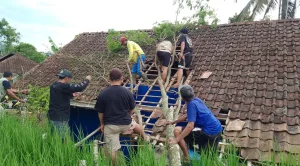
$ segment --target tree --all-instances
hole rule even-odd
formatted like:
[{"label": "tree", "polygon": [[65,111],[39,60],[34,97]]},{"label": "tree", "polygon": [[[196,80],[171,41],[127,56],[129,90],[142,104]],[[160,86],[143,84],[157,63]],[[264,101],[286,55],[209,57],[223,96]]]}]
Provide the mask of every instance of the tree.
[{"label": "tree", "polygon": [[279,19],[291,19],[295,17],[295,15],[297,8],[297,0],[279,0],[279,3],[278,0],[250,0],[248,3],[239,14],[236,20],[238,21],[242,21],[244,17],[246,17],[247,16],[249,11],[251,11],[251,13],[250,17],[253,21],[256,16],[257,15],[263,12],[264,12],[263,20],[264,19],[265,19],[270,11],[275,10],[278,6],[279,8],[278,20]]},{"label": "tree", "polygon": [[238,20],[238,14],[237,13],[233,16],[229,18],[229,23],[241,22],[245,22],[252,21],[254,20],[250,17],[250,11],[248,11],[248,13],[240,20]]},{"label": "tree", "polygon": [[51,46],[51,49],[53,53],[55,53],[61,49],[61,47],[58,47],[52,39],[50,36],[49,39],[48,39]]},{"label": "tree", "polygon": [[3,54],[3,52],[8,52],[11,48],[12,50],[13,44],[14,44],[19,42],[20,38],[20,33],[16,31],[16,29],[9,25],[9,23],[3,18],[0,22],[0,50]]},{"label": "tree", "polygon": [[48,57],[43,54],[37,51],[35,47],[32,45],[28,43],[24,43],[22,42],[18,44],[19,45],[14,46],[12,50],[15,52],[19,53],[23,56],[34,61],[38,63],[40,63],[46,59]]}]

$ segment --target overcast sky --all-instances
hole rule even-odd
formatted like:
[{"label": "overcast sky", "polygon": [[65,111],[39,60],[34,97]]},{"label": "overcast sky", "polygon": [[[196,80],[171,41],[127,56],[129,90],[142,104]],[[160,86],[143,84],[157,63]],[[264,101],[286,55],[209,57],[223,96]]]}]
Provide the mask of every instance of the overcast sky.
[{"label": "overcast sky", "polygon": [[[173,4],[173,0],[88,0],[1,0],[0,13],[0,17],[4,17],[14,27],[21,33],[21,41],[33,44],[39,51],[47,51],[49,47],[48,40],[48,36],[51,36],[54,41],[58,44],[61,43],[64,45],[71,41],[77,33],[88,32],[106,31],[109,29],[121,30],[142,29],[148,29],[152,28],[154,23],[165,20],[174,21],[176,8]],[[238,0],[238,4],[233,0],[210,0],[211,7],[215,9],[217,16],[220,21],[219,24],[223,24],[228,22],[228,18],[236,13],[239,13],[249,0]],[[270,18],[277,19],[277,13],[273,12]],[[185,10],[180,16],[184,16],[191,12]],[[300,16],[298,12],[296,16]]]}]

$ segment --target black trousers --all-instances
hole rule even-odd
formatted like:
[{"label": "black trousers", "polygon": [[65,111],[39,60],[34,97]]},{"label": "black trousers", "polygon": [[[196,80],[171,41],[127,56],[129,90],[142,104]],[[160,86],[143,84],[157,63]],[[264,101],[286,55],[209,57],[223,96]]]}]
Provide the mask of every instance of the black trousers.
[{"label": "black trousers", "polygon": [[192,150],[194,149],[193,145],[198,145],[199,147],[199,151],[204,150],[208,148],[217,148],[218,144],[221,139],[221,132],[215,135],[209,135],[202,131],[203,130],[199,130],[197,131],[192,131],[189,135],[184,138],[187,144],[188,144],[188,148]]}]

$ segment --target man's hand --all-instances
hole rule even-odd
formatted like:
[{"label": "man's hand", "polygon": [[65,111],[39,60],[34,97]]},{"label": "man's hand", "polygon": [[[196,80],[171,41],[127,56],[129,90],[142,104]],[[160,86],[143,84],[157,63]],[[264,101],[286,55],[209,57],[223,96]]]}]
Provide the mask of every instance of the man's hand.
[{"label": "man's hand", "polygon": [[103,132],[104,132],[104,125],[101,125],[100,127],[100,131]]},{"label": "man's hand", "polygon": [[90,79],[92,79],[90,75],[89,75],[85,78],[90,81],[92,80]]},{"label": "man's hand", "polygon": [[175,123],[168,121],[167,122],[166,120],[165,125],[173,125]]},{"label": "man's hand", "polygon": [[182,53],[180,53],[180,59],[184,60],[184,54]]},{"label": "man's hand", "polygon": [[169,144],[177,144],[178,142],[176,138],[169,138]]},{"label": "man's hand", "polygon": [[22,93],[27,94],[29,94],[29,90],[27,89],[25,90],[23,90]]},{"label": "man's hand", "polygon": [[73,92],[73,97],[76,97],[80,95],[80,93],[79,92],[75,92],[74,94]]},{"label": "man's hand", "polygon": [[24,103],[26,102],[22,99],[20,99],[19,102]]}]

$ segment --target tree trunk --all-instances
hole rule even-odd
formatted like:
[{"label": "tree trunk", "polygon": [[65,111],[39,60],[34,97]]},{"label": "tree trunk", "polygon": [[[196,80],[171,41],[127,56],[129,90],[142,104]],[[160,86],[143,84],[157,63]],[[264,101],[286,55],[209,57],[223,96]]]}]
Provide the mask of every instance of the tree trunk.
[{"label": "tree trunk", "polygon": [[[165,89],[163,83],[160,72],[159,71],[158,82],[161,90],[162,98],[162,111],[165,118],[169,121],[173,121],[174,115],[174,109],[172,106],[169,110],[168,105],[168,97]],[[181,166],[180,154],[180,150],[178,144],[169,144],[168,149],[167,148],[168,152],[169,165],[172,166]],[[169,137],[174,137],[174,132],[173,134],[174,128],[174,126],[172,125],[168,125],[166,129],[166,133],[167,141]]]},{"label": "tree trunk", "polygon": [[[168,153],[169,165],[172,166],[181,166],[180,151],[179,145],[177,144],[169,144],[168,149]],[[174,129],[174,125],[168,125],[166,129],[166,136],[168,141],[168,138],[174,137],[174,132],[173,134]],[[173,117],[174,109],[175,108],[171,107],[168,112],[166,117],[168,121],[172,121],[174,120]]]},{"label": "tree trunk", "polygon": [[288,5],[288,1],[290,0],[282,0],[281,9],[281,19],[287,19],[287,15]]},{"label": "tree trunk", "polygon": [[94,140],[94,165],[97,166],[98,166],[98,140]]}]

